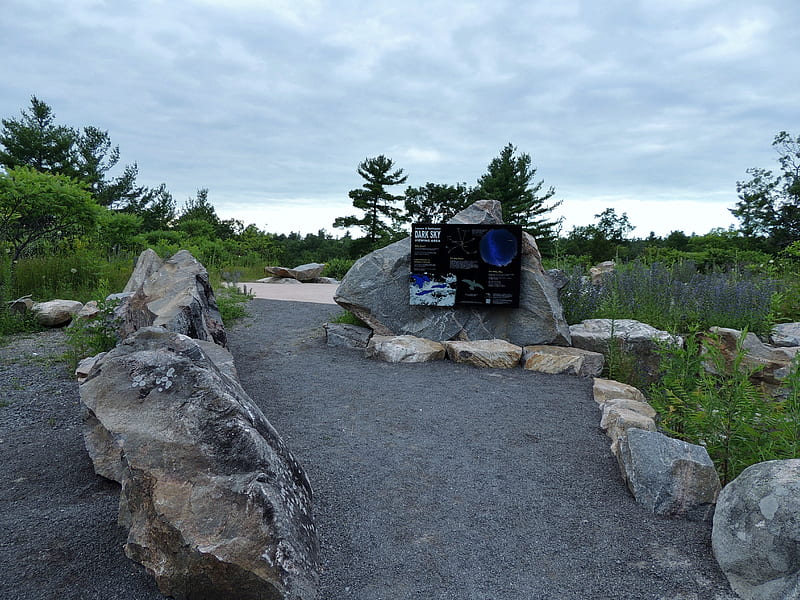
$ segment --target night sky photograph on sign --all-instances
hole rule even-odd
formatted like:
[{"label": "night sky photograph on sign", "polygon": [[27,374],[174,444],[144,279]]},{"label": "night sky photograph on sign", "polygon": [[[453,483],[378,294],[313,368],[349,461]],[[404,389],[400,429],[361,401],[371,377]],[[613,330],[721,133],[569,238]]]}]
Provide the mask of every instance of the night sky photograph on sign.
[{"label": "night sky photograph on sign", "polygon": [[514,225],[465,225],[443,224],[414,224],[412,230],[411,271],[409,277],[410,304],[424,306],[498,306],[515,308],[519,305],[522,228]]}]

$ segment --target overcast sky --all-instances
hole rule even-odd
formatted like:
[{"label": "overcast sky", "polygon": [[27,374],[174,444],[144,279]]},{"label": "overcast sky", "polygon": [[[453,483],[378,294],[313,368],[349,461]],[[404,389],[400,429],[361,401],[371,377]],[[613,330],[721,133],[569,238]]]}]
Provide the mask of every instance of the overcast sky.
[{"label": "overcast sky", "polygon": [[182,0],[152,1],[2,0],[0,31],[0,117],[19,116],[34,94],[52,107],[59,123],[78,127],[93,125],[108,131],[126,163],[138,162],[141,185],[166,184],[180,205],[203,186],[221,218],[237,218],[273,232],[329,230],[335,217],[355,213],[347,193],[363,183],[356,171],[359,161],[384,153],[407,172],[409,185],[465,182],[471,186],[508,141],[532,156],[538,175],[563,203],[552,215],[565,217],[564,234],[575,225],[589,225],[606,206],[627,214],[639,237],[679,230],[701,234],[736,222],[729,212],[737,200],[736,181],[747,179],[746,168],[777,166],[772,140],[781,129],[800,136],[800,2],[793,0],[559,0],[516,1]]}]

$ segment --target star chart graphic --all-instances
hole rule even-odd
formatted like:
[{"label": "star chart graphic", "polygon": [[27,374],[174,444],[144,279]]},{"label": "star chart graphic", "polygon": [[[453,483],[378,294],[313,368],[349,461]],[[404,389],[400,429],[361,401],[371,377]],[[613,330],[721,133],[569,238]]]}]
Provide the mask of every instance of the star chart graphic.
[{"label": "star chart graphic", "polygon": [[417,224],[412,227],[411,269],[409,275],[409,301],[411,305],[426,306],[493,306],[514,308],[519,306],[519,291],[521,258],[520,254],[522,232],[520,226],[506,225],[477,225]]}]

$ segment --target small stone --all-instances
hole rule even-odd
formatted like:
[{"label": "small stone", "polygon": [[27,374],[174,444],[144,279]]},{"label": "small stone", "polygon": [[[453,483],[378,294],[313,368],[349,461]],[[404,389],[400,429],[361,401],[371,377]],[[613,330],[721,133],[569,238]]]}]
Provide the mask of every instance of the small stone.
[{"label": "small stone", "polygon": [[521,364],[524,369],[549,374],[566,374],[589,377],[595,377],[601,373],[604,362],[604,356],[600,353],[569,347],[542,345],[524,346]]},{"label": "small stone", "polygon": [[324,327],[326,334],[326,345],[333,347],[340,347],[360,349],[366,348],[372,335],[372,331],[368,328],[351,324],[343,323],[326,323]]},{"label": "small stone", "polygon": [[598,378],[594,378],[593,391],[594,400],[599,404],[604,404],[613,399],[626,398],[642,402],[646,401],[643,393],[636,387],[613,380]]},{"label": "small stone", "polygon": [[365,357],[374,358],[388,362],[399,363],[415,363],[426,362],[443,359],[445,355],[445,347],[440,343],[408,335],[401,336],[372,336],[365,350]]},{"label": "small stone", "polygon": [[444,345],[448,356],[454,362],[469,364],[473,366],[485,368],[513,368],[519,364],[522,354],[521,347],[500,339],[491,340],[463,341],[445,341]]}]

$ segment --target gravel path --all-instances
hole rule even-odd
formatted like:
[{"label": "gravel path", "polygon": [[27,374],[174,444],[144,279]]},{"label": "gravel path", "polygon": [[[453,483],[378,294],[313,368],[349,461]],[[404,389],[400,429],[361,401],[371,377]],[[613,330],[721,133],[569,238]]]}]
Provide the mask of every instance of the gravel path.
[{"label": "gravel path", "polygon": [[315,489],[315,511],[322,547],[321,599],[606,600],[610,599],[719,600],[735,598],[711,555],[709,526],[680,520],[654,517],[640,508],[626,492],[604,435],[598,430],[599,414],[588,380],[513,370],[483,370],[451,363],[391,364],[364,359],[361,352],[325,347],[321,324],[339,311],[334,306],[253,299],[249,306],[253,317],[234,327],[229,338],[242,384],[270,418],[308,472]]},{"label": "gravel path", "polygon": [[[253,316],[231,328],[228,335],[243,386],[263,409],[305,467],[315,488],[315,511],[321,538],[322,568],[320,599],[606,600],[610,599],[729,600],[734,598],[711,555],[708,526],[647,515],[626,493],[598,425],[599,413],[591,398],[589,382],[572,377],[544,376],[519,370],[482,370],[444,362],[420,365],[395,365],[364,359],[361,352],[326,348],[321,325],[339,310],[326,304],[253,300],[248,307]],[[116,525],[118,487],[94,474],[82,441],[77,387],[59,356],[63,351],[63,332],[52,331],[16,339],[0,348],[0,595],[3,600],[155,600],[162,598],[150,576],[123,554],[124,531]]]}]

